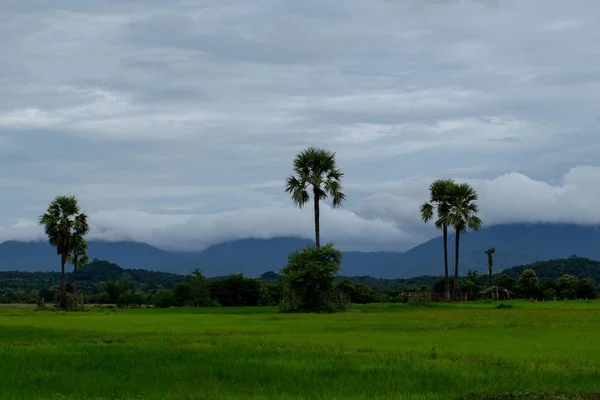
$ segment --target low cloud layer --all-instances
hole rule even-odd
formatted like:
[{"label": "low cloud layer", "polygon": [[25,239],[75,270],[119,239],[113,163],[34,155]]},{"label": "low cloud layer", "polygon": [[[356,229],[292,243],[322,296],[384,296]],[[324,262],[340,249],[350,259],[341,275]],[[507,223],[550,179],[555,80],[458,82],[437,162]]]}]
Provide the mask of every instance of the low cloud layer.
[{"label": "low cloud layer", "polygon": [[361,250],[403,250],[436,234],[418,220],[418,205],[427,198],[427,184],[439,177],[452,177],[472,183],[480,193],[482,216],[486,224],[513,222],[553,222],[598,223],[599,181],[600,76],[597,72],[600,4],[593,0],[570,1],[411,1],[353,0],[337,3],[228,0],[214,3],[180,0],[165,5],[155,0],[86,2],[63,0],[48,2],[9,1],[0,3],[0,51],[7,55],[0,64],[0,159],[3,206],[0,210],[0,240],[40,238],[41,231],[34,221],[57,194],[75,194],[92,219],[94,238],[143,240],[167,248],[196,249],[228,239],[285,235],[312,237],[312,211],[292,209],[281,184],[290,171],[293,155],[310,144],[337,151],[340,167],[345,171],[349,202],[342,210],[324,210],[323,234],[343,247]]},{"label": "low cloud layer", "polygon": [[[141,240],[163,248],[181,250],[199,250],[216,243],[243,238],[267,238],[279,236],[296,236],[313,239],[314,231],[311,206],[301,210],[275,201],[270,207],[241,208],[236,210],[205,214],[187,213],[150,213],[145,211],[128,209],[92,212],[90,217],[93,228],[90,238],[106,240]],[[480,195],[481,216],[485,225],[522,222],[531,223],[549,222],[554,223],[600,224],[600,167],[583,166],[571,169],[557,185],[537,180],[516,172],[504,174],[493,179],[460,179],[471,183]],[[436,235],[436,231],[419,220],[419,205],[428,198],[427,187],[433,177],[380,183],[358,187],[350,186],[349,191],[357,194],[372,191],[377,193],[365,196],[352,210],[323,208],[322,233],[324,240],[334,242],[344,249],[367,251],[376,249],[403,251]],[[43,233],[34,221],[20,220],[12,227],[0,231],[0,239],[43,239]]]}]

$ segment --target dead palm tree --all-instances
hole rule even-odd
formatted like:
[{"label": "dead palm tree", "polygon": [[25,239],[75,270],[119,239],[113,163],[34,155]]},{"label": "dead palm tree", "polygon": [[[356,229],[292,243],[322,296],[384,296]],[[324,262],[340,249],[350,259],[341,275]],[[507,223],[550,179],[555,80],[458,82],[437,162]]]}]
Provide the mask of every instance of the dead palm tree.
[{"label": "dead palm tree", "polygon": [[315,241],[316,248],[320,248],[320,200],[331,199],[330,205],[334,208],[341,206],[345,199],[341,179],[345,175],[337,168],[335,156],[335,153],[322,149],[310,147],[296,155],[293,164],[293,168],[294,174],[286,179],[285,191],[290,194],[293,202],[297,207],[302,208],[309,201],[312,194],[314,206]]},{"label": "dead palm tree", "polygon": [[450,300],[450,290],[448,260],[448,249],[447,244],[448,228],[450,224],[449,218],[450,212],[450,196],[451,190],[455,182],[450,179],[441,179],[433,182],[429,188],[430,196],[429,201],[421,205],[421,220],[426,223],[430,221],[435,217],[437,218],[434,223],[436,228],[442,230],[444,247],[444,268],[445,290],[445,298]]},{"label": "dead palm tree", "polygon": [[76,245],[89,231],[89,227],[86,214],[81,212],[77,201],[74,196],[57,196],[50,204],[46,213],[39,217],[39,223],[44,226],[45,232],[48,238],[48,243],[57,248],[57,254],[61,256],[61,273],[60,296],[59,304],[61,308],[67,308],[65,277],[65,265],[71,255],[72,251]]},{"label": "dead palm tree", "polygon": [[494,254],[496,250],[492,247],[485,251],[486,256],[487,254],[488,260],[488,268],[489,270],[488,283],[491,288],[492,284],[492,280],[493,260],[493,254]]},{"label": "dead palm tree", "polygon": [[457,300],[458,298],[459,253],[460,243],[460,235],[470,230],[478,231],[482,227],[482,222],[478,215],[478,207],[476,203],[478,196],[475,190],[467,183],[460,183],[452,186],[450,197],[450,212],[448,217],[450,224],[455,230],[455,270],[453,286],[453,290]]}]

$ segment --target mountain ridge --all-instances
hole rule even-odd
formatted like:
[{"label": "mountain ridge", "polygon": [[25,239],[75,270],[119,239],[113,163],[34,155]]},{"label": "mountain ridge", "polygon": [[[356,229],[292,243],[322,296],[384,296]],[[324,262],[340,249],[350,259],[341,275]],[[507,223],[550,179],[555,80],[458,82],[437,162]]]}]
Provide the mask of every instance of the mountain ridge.
[{"label": "mountain ridge", "polygon": [[[209,277],[240,273],[254,277],[268,271],[278,271],[286,264],[289,253],[314,243],[312,240],[292,237],[278,237],[269,239],[243,239],[216,244],[198,252],[173,252],[161,249],[142,242],[126,241],[113,242],[89,240],[89,254],[91,259],[107,260],[127,269],[139,269],[185,274],[198,267]],[[568,224],[507,224],[488,227],[478,232],[469,232],[461,236],[460,274],[472,269],[482,272],[487,271],[487,257],[484,252],[488,247],[497,247],[493,265],[496,271],[534,262],[568,257],[574,255],[600,261],[600,233],[597,226],[583,226]],[[435,237],[405,252],[376,251],[372,252],[345,251],[340,275],[351,276],[370,276],[378,278],[404,278],[426,275],[440,275],[443,271],[443,243],[441,237]],[[51,271],[60,269],[60,262],[55,250],[44,241],[23,242],[12,240],[0,244],[0,270]],[[454,236],[449,234],[449,265],[453,271],[454,245]]]}]

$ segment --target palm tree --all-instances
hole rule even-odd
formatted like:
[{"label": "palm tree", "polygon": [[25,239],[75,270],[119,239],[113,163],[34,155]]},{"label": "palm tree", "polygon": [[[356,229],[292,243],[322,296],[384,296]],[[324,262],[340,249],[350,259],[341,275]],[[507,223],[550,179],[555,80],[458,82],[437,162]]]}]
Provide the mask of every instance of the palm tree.
[{"label": "palm tree", "polygon": [[69,261],[73,266],[73,285],[74,293],[77,303],[77,272],[81,267],[89,262],[89,258],[87,254],[88,245],[87,244],[83,237],[77,236],[75,240],[71,253],[67,261]]},{"label": "palm tree", "polygon": [[320,210],[319,206],[320,200],[331,198],[331,207],[336,208],[342,205],[346,197],[342,190],[341,178],[345,175],[337,168],[335,154],[336,153],[321,149],[310,147],[296,155],[293,164],[293,170],[295,175],[292,175],[286,179],[286,184],[285,191],[290,194],[294,205],[301,208],[310,201],[311,191],[314,204],[314,212],[315,238],[316,248],[320,248]]},{"label": "palm tree", "polygon": [[81,212],[77,201],[74,196],[57,196],[50,204],[46,213],[39,217],[39,223],[44,226],[45,232],[48,238],[49,244],[57,248],[57,254],[61,256],[60,306],[65,309],[66,307],[65,265],[78,242],[89,232],[89,227],[86,214]]},{"label": "palm tree", "polygon": [[478,207],[476,203],[478,196],[475,190],[467,183],[460,183],[452,186],[450,197],[450,212],[448,217],[450,224],[455,230],[455,270],[453,288],[456,297],[458,300],[458,284],[459,260],[460,234],[468,231],[466,230],[479,230],[482,225],[482,221],[477,215],[478,211]]},{"label": "palm tree", "polygon": [[485,253],[488,257],[488,268],[489,270],[488,283],[491,288],[492,285],[492,280],[493,260],[493,256],[491,256],[495,253],[496,249],[492,247],[485,251]]},{"label": "palm tree", "polygon": [[450,207],[450,192],[455,183],[452,179],[435,180],[429,187],[430,197],[429,201],[421,205],[421,220],[426,223],[432,220],[436,215],[435,227],[442,230],[444,246],[444,267],[445,289],[445,298],[450,300],[450,287],[449,278],[447,241],[449,221]]}]

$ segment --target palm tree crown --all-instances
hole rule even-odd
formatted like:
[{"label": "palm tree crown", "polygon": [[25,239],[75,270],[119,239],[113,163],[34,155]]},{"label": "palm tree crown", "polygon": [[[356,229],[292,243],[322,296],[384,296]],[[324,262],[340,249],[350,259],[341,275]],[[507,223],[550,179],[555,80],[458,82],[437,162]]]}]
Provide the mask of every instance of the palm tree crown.
[{"label": "palm tree crown", "polygon": [[451,224],[455,229],[461,233],[464,233],[468,230],[473,230],[478,231],[482,226],[482,221],[477,215],[479,211],[476,202],[478,200],[478,196],[475,190],[467,183],[455,184],[450,194],[451,196],[451,207],[449,217],[448,217]]},{"label": "palm tree crown", "polygon": [[296,156],[293,163],[293,169],[295,174],[287,178],[286,183],[286,193],[290,194],[295,205],[301,208],[309,201],[310,197],[309,190],[312,189],[313,196],[322,199],[331,198],[331,205],[335,208],[341,206],[346,197],[342,190],[341,178],[345,175],[337,167],[335,157],[335,153],[326,150],[310,147]]},{"label": "palm tree crown", "polygon": [[89,231],[89,227],[86,214],[80,212],[78,202],[74,196],[57,196],[49,206],[47,212],[40,217],[39,222],[44,228],[50,245],[57,247],[57,254],[64,254],[67,258],[78,237],[84,237]]},{"label": "palm tree crown", "polygon": [[330,199],[330,203],[333,208],[340,207],[346,198],[342,185],[341,180],[344,175],[337,166],[334,152],[329,151],[312,147],[310,147],[296,155],[293,164],[293,169],[294,173],[286,179],[285,188],[286,193],[289,193],[295,206],[302,208],[309,202],[311,195],[314,201],[315,217],[315,224],[316,246],[320,247],[319,220],[319,201],[323,199]]},{"label": "palm tree crown", "polygon": [[435,224],[436,228],[441,229],[450,225],[450,221],[448,220],[450,209],[452,189],[455,184],[455,181],[451,179],[441,179],[433,182],[429,187],[430,197],[429,201],[421,205],[421,220],[426,223],[437,217]]}]

